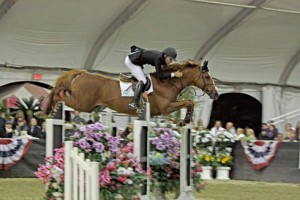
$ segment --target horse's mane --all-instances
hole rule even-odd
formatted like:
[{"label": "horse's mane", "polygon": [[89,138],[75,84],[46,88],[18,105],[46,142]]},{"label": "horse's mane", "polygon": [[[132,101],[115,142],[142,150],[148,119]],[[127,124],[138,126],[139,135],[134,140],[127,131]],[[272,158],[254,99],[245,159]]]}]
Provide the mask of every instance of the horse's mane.
[{"label": "horse's mane", "polygon": [[74,69],[72,70],[64,72],[61,76],[60,76],[56,79],[55,86],[65,85],[63,86],[65,86],[71,83],[74,77],[81,74],[81,73],[85,73],[86,71],[84,70]]},{"label": "horse's mane", "polygon": [[168,71],[173,71],[182,70],[186,68],[190,68],[199,67],[201,66],[201,63],[198,61],[193,60],[189,59],[186,59],[179,63],[178,62],[172,63],[169,65],[164,67],[163,70]]}]

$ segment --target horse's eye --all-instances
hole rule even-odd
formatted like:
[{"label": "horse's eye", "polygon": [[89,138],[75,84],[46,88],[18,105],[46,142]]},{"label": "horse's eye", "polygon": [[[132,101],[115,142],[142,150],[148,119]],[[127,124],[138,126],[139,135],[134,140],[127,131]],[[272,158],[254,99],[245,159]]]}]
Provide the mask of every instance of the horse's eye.
[{"label": "horse's eye", "polygon": [[210,76],[205,76],[206,79],[210,79]]}]

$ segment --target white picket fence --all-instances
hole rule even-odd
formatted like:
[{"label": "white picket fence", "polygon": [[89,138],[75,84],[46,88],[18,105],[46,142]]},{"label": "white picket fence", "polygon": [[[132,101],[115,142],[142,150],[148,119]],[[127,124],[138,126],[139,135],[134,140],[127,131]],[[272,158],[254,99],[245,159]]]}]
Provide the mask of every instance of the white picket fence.
[{"label": "white picket fence", "polygon": [[83,153],[78,154],[78,148],[73,146],[73,141],[66,141],[65,144],[65,183],[64,200],[99,200],[99,183],[98,179],[99,167],[99,162],[92,162],[88,159],[86,159]]}]

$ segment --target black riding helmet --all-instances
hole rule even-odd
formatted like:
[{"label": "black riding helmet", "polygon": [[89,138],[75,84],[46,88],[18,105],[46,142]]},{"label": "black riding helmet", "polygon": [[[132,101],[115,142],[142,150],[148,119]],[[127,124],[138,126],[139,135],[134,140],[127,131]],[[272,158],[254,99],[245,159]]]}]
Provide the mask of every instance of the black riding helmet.
[{"label": "black riding helmet", "polygon": [[162,51],[162,52],[167,55],[171,57],[172,59],[176,60],[177,54],[176,50],[174,49],[176,48],[169,47],[165,49]]}]

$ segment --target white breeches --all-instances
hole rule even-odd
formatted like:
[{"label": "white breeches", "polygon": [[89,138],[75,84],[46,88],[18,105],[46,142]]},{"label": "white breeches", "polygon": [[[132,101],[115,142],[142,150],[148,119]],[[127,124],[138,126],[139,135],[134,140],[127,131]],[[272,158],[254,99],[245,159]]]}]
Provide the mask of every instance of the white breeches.
[{"label": "white breeches", "polygon": [[146,84],[147,80],[146,81],[145,75],[141,66],[136,65],[132,63],[128,56],[125,59],[125,64],[126,66],[130,71],[135,78],[139,81],[143,81],[144,84]]}]

